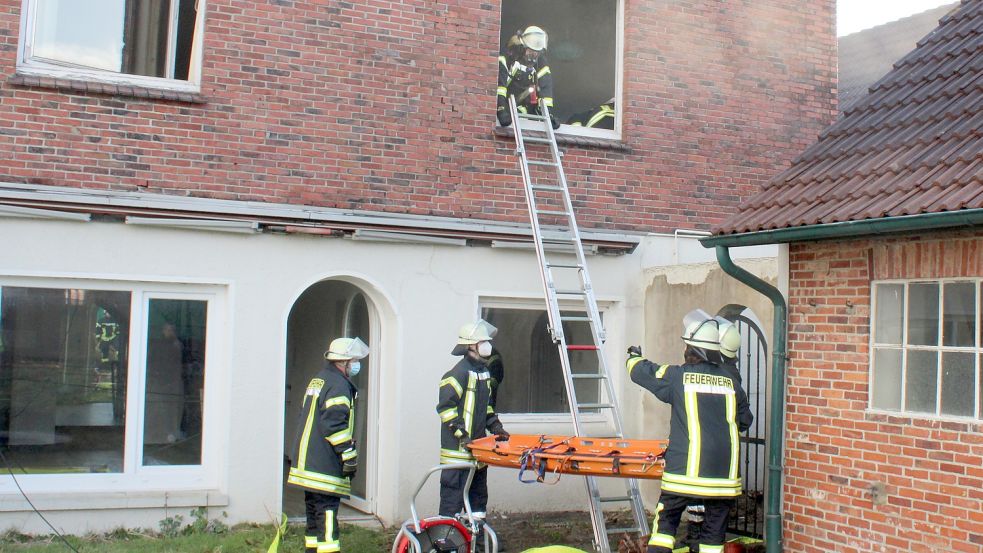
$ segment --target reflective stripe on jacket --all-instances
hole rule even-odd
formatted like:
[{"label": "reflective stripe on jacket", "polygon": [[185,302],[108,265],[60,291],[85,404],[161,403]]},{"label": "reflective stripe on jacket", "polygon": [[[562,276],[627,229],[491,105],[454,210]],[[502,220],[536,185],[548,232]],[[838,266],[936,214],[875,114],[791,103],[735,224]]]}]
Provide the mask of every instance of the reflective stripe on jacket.
[{"label": "reflective stripe on jacket", "polygon": [[358,455],[353,446],[354,442],[356,388],[345,375],[330,362],[310,381],[305,392],[300,414],[291,467],[288,476],[288,483],[313,491],[347,498],[351,492],[350,479],[342,476],[343,458],[351,458]]},{"label": "reflective stripe on jacket", "polygon": [[440,464],[464,462],[473,462],[474,458],[468,448],[461,444],[461,438],[455,435],[455,431],[460,430],[464,432],[473,440],[486,435],[486,430],[499,424],[493,407],[490,403],[491,387],[490,375],[485,366],[471,360],[466,356],[444,375],[439,384],[439,398],[436,410],[441,422],[440,439],[441,448],[440,457]]},{"label": "reflective stripe on jacket", "polygon": [[639,357],[628,359],[628,368],[631,379],[671,406],[669,445],[665,454],[666,466],[662,481],[662,490],[680,495],[700,497],[734,497],[741,494],[741,481],[738,459],[740,449],[739,434],[747,429],[753,420],[746,395],[732,371],[714,364],[704,363],[677,365],[657,365]]}]

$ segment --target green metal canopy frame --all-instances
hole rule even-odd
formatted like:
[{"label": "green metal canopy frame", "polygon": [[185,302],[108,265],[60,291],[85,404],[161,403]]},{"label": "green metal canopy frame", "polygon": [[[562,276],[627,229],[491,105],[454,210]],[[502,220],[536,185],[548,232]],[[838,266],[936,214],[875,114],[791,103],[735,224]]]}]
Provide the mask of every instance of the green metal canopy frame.
[{"label": "green metal canopy frame", "polygon": [[805,226],[708,237],[701,240],[703,247],[715,248],[718,262],[726,273],[769,298],[774,306],[773,327],[771,412],[768,439],[768,476],[765,521],[766,553],[779,553],[783,552],[782,502],[784,442],[787,306],[785,299],[778,289],[734,263],[728,248],[735,247],[861,237],[912,232],[924,230],[970,228],[983,226],[983,209],[964,210]]}]

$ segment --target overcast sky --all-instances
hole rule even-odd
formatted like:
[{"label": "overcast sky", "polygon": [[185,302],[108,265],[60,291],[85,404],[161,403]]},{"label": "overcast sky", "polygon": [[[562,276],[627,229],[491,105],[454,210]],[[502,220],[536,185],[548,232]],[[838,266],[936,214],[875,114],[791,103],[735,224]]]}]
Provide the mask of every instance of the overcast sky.
[{"label": "overcast sky", "polygon": [[837,0],[837,36],[843,36],[931,9],[942,5],[954,3],[958,0]]}]

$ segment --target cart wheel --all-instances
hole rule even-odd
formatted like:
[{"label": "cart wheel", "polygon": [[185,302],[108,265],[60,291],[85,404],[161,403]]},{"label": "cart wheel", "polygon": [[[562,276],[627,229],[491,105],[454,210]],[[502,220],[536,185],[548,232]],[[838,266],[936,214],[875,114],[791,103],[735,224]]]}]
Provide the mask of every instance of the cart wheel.
[{"label": "cart wheel", "polygon": [[[422,553],[468,553],[470,549],[471,535],[461,523],[455,519],[440,517],[441,518],[425,519],[420,521],[421,532],[413,534],[419,541],[422,547]],[[408,539],[401,535],[397,544],[397,553],[414,553]]]}]

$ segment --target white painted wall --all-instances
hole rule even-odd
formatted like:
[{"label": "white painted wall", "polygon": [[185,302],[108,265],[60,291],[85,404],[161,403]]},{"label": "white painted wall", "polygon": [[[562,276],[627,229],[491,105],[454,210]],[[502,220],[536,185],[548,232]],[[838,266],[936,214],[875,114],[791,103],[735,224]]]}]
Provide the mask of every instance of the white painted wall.
[{"label": "white painted wall", "polygon": [[[72,533],[106,530],[120,526],[156,528],[161,517],[186,513],[205,499],[214,506],[213,517],[227,511],[229,522],[275,520],[280,509],[286,324],[291,305],[307,287],[325,278],[342,278],[363,288],[377,312],[379,325],[373,350],[378,380],[378,457],[361,468],[377,475],[373,490],[377,515],[387,523],[401,522],[409,513],[409,499],[424,471],[438,461],[438,419],[434,411],[439,377],[457,360],[449,354],[459,326],[477,316],[479,296],[541,297],[541,284],[533,250],[388,243],[301,235],[241,234],[133,226],[110,222],[77,222],[0,218],[0,235],[9,237],[0,266],[0,275],[85,277],[119,280],[219,283],[228,287],[226,358],[232,377],[223,383],[221,427],[228,431],[216,489],[167,494],[133,490],[109,490],[104,494],[42,493],[28,483],[24,487],[58,529]],[[623,352],[629,343],[641,343],[644,333],[645,268],[679,262],[712,261],[713,254],[691,239],[656,236],[646,238],[634,255],[591,257],[588,263],[599,300],[609,302],[607,355],[620,395],[624,398]],[[492,511],[566,510],[587,504],[582,480],[567,476],[556,486],[519,484],[513,471],[492,468],[490,478]],[[30,533],[49,532],[37,516],[29,511],[7,477],[0,475],[0,530],[11,528]],[[504,421],[511,433],[566,433],[572,428],[554,417],[527,418],[507,415]],[[418,510],[426,515],[436,511],[438,485],[434,478],[421,497]],[[638,406],[622,405],[627,413]]]}]

